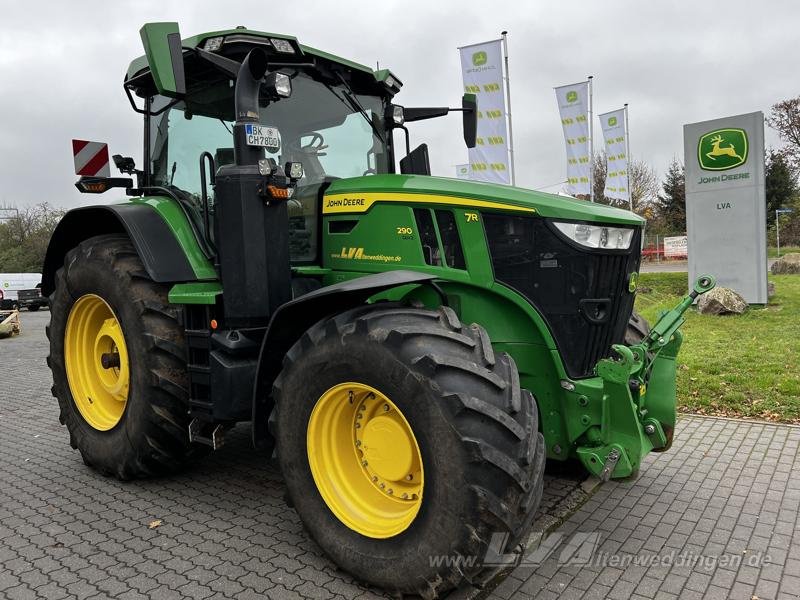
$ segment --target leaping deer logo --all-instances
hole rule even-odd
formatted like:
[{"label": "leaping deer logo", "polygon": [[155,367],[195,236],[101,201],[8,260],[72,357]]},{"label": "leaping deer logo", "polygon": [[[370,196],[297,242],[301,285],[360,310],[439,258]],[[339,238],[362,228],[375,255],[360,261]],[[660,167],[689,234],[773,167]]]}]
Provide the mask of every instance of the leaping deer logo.
[{"label": "leaping deer logo", "polygon": [[721,134],[717,134],[709,140],[712,144],[712,150],[705,155],[712,160],[716,160],[716,157],[721,156],[729,156],[734,157],[741,161],[745,160],[736,153],[735,147],[732,143],[725,147],[722,147],[721,144],[724,140]]}]

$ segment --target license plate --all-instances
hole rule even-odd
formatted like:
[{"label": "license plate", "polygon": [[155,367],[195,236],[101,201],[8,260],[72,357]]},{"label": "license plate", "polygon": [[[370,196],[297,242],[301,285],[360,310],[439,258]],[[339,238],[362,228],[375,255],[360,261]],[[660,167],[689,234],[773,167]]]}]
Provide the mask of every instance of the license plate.
[{"label": "license plate", "polygon": [[277,128],[253,124],[245,124],[246,141],[247,145],[263,147],[273,152],[279,151],[281,145],[280,134]]}]

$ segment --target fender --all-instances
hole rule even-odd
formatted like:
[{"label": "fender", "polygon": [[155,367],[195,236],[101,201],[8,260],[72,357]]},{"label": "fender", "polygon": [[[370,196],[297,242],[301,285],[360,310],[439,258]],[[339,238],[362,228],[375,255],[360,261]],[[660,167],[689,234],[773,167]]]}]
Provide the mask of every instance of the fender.
[{"label": "fender", "polygon": [[254,448],[269,449],[268,419],[272,409],[271,386],[282,367],[283,358],[292,346],[311,326],[327,316],[337,314],[365,303],[369,298],[379,293],[399,286],[430,283],[436,279],[435,275],[406,270],[396,270],[383,273],[361,277],[315,290],[283,305],[273,314],[262,342],[255,379],[252,406],[252,435]]},{"label": "fender", "polygon": [[216,273],[208,260],[201,252],[191,225],[183,212],[175,206],[175,201],[167,198],[145,198],[119,204],[84,207],[71,210],[65,214],[52,234],[45,257],[42,280],[42,294],[47,297],[54,291],[56,271],[62,266],[66,253],[83,241],[93,236],[111,233],[126,233],[131,240],[149,276],[157,283],[184,282],[216,278]]}]

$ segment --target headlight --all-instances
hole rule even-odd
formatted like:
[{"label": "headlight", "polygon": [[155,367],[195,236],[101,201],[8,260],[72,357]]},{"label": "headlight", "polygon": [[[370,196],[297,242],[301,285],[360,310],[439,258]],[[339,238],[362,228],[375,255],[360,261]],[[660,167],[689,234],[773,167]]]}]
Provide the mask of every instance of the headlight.
[{"label": "headlight", "polygon": [[392,107],[392,119],[394,124],[399,125],[404,125],[404,110],[402,106],[394,105]]},{"label": "headlight", "polygon": [[265,86],[271,95],[281,98],[287,98],[291,96],[292,91],[291,80],[289,76],[283,73],[278,72],[268,73],[265,79]]},{"label": "headlight", "polygon": [[615,227],[592,225],[577,223],[553,222],[554,226],[562,233],[579,244],[588,248],[609,249],[613,250],[626,249],[630,247],[634,232],[634,228]]},{"label": "headlight", "polygon": [[302,163],[298,162],[287,162],[284,169],[285,175],[291,179],[298,180],[303,177],[303,168]]},{"label": "headlight", "polygon": [[224,37],[216,37],[212,38],[208,38],[205,42],[204,46],[204,50],[208,52],[217,52],[221,48],[223,41]]},{"label": "headlight", "polygon": [[291,54],[296,53],[291,43],[287,40],[276,38],[270,38],[270,41],[277,52]]}]

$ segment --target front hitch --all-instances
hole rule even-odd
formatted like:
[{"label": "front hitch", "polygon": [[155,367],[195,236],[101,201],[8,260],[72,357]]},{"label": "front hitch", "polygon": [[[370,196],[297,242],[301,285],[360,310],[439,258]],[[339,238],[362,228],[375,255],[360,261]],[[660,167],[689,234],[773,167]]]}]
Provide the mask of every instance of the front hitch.
[{"label": "front hitch", "polygon": [[649,352],[654,352],[667,345],[674,334],[685,321],[683,315],[699,296],[709,291],[715,287],[716,281],[714,277],[709,275],[704,275],[697,278],[692,291],[681,300],[676,307],[661,314],[659,319],[642,343]]},{"label": "front hitch", "polygon": [[577,447],[577,455],[589,471],[602,479],[626,477],[636,472],[643,457],[650,451],[665,451],[671,443],[676,417],[675,383],[676,375],[676,358],[683,338],[679,330],[685,320],[684,314],[698,297],[714,288],[715,278],[705,275],[697,278],[692,290],[672,309],[663,313],[643,341],[632,346],[616,345],[611,346],[618,357],[599,360],[595,373],[603,380],[602,413],[599,435],[593,436],[593,445]]}]

